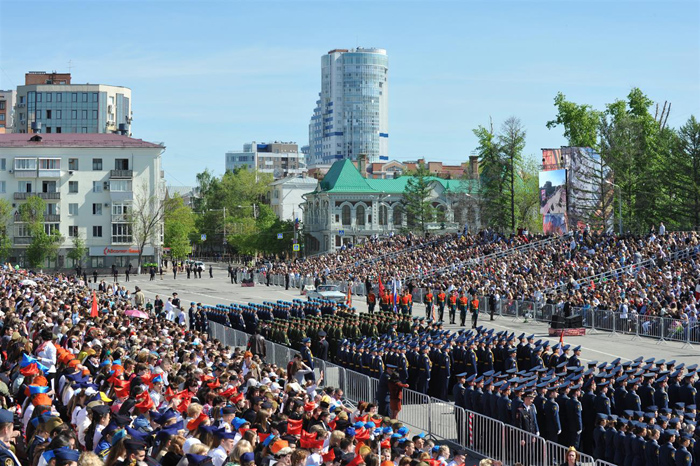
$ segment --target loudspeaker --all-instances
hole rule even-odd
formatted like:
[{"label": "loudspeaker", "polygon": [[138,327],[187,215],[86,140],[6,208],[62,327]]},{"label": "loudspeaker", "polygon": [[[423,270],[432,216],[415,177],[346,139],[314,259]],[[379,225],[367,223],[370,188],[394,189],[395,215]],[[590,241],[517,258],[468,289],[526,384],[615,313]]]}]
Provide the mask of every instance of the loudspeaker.
[{"label": "loudspeaker", "polygon": [[582,316],[578,315],[579,316],[573,316],[566,319],[566,328],[580,328],[583,326],[582,323]]},{"label": "loudspeaker", "polygon": [[558,329],[565,328],[566,323],[564,318],[557,315],[553,315],[552,314],[550,327],[554,329]]}]

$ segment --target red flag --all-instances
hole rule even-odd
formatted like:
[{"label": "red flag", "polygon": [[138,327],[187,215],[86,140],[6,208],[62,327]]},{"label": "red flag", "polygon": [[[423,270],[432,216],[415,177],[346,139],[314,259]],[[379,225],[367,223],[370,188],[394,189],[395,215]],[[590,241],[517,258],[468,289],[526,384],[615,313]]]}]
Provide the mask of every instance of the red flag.
[{"label": "red flag", "polygon": [[328,453],[322,455],[322,458],[324,462],[332,463],[334,461],[335,457],[334,450],[332,449],[331,448],[328,452]]},{"label": "red flag", "polygon": [[379,297],[383,296],[384,294],[385,287],[384,286],[381,279],[381,278],[380,274],[378,277],[378,281],[379,285],[378,287]]},{"label": "red flag", "polygon": [[560,329],[560,334],[559,345],[558,354],[561,355],[564,353],[563,350],[564,343],[563,340],[563,333],[564,333],[563,329]]},{"label": "red flag", "polygon": [[98,304],[95,290],[93,290],[92,299],[92,303],[90,317],[97,317],[98,315]]},{"label": "red flag", "polygon": [[348,289],[346,303],[349,306],[353,305],[352,304],[352,289],[351,285],[348,285]]},{"label": "red flag", "polygon": [[289,419],[287,422],[287,434],[293,435],[297,435],[301,434],[302,430],[302,420],[295,420]]}]

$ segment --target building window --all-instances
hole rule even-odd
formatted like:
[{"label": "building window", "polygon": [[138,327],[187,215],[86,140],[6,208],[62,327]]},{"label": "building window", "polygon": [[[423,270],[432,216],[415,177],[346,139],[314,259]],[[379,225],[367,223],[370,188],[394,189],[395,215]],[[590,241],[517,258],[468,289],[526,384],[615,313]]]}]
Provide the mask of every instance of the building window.
[{"label": "building window", "polygon": [[3,113],[1,114],[0,115],[0,121],[5,121],[5,114]]},{"label": "building window", "polygon": [[5,171],[6,169],[6,158],[1,158],[0,161],[0,171]]},{"label": "building window", "polygon": [[132,229],[130,224],[124,223],[112,223],[112,243],[123,243],[132,244]]},{"label": "building window", "polygon": [[78,203],[71,203],[68,205],[69,211],[69,215],[78,215]]},{"label": "building window", "polygon": [[42,102],[42,93],[37,93],[36,96],[36,102]]},{"label": "building window", "polygon": [[82,102],[88,102],[88,94],[86,93],[82,93]]},{"label": "building window", "polygon": [[101,171],[103,168],[102,159],[100,158],[94,158],[96,159],[92,159],[93,169],[93,171]]},{"label": "building window", "polygon": [[366,221],[365,210],[364,206],[360,205],[356,207],[356,224],[359,226],[364,226]]},{"label": "building window", "polygon": [[32,191],[32,182],[30,181],[19,181],[18,184],[18,192],[27,193],[31,193]]},{"label": "building window", "polygon": [[78,182],[76,181],[69,181],[69,193],[78,193]]},{"label": "building window", "polygon": [[46,110],[46,119],[51,119],[52,115],[52,111],[50,110]]},{"label": "building window", "polygon": [[0,181],[0,193],[6,193],[6,181]]},{"label": "building window", "polygon": [[56,110],[56,119],[62,119],[62,111],[60,110]]},{"label": "building window", "polygon": [[58,102],[62,102],[62,93],[57,93],[56,97],[57,97],[56,101]]},{"label": "building window", "polygon": [[115,170],[128,170],[129,168],[129,159],[115,159]]},{"label": "building window", "polygon": [[82,110],[81,113],[81,118],[83,119],[87,119],[88,117],[88,115],[87,110]]},{"label": "building window", "polygon": [[93,110],[92,113],[92,118],[96,120],[98,117],[98,112],[97,110]]},{"label": "building window", "polygon": [[62,133],[62,129],[61,127],[57,127],[56,129],[56,133]]},{"label": "building window", "polygon": [[102,237],[102,226],[93,226],[93,237]]},{"label": "building window", "polygon": [[350,226],[351,224],[351,209],[348,205],[344,205],[342,209],[342,224],[345,226]]},{"label": "building window", "polygon": [[102,204],[100,203],[93,203],[92,207],[93,211],[93,215],[102,215]]},{"label": "building window", "polygon": [[93,93],[92,96],[92,102],[98,102],[98,93]]},{"label": "building window", "polygon": [[42,118],[42,111],[40,110],[36,110],[35,114],[35,118],[38,120]]},{"label": "building window", "polygon": [[60,170],[60,159],[39,159],[39,169],[42,170]]},{"label": "building window", "polygon": [[125,201],[121,203],[112,203],[112,211],[113,221],[118,220],[126,220],[131,210],[131,202]]},{"label": "building window", "polygon": [[48,92],[46,94],[47,99],[45,100],[48,102],[52,102],[52,93]]},{"label": "building window", "polygon": [[71,119],[77,119],[77,110],[71,110]]},{"label": "building window", "polygon": [[76,171],[80,170],[79,169],[79,159],[75,158],[70,158],[69,161],[68,166],[69,170]]},{"label": "building window", "polygon": [[37,170],[37,160],[33,158],[29,158],[25,159],[17,158],[19,159],[15,159],[15,170]]},{"label": "building window", "polygon": [[93,181],[93,185],[92,192],[97,193],[99,193],[103,191],[103,186],[102,181]]},{"label": "building window", "polygon": [[87,132],[87,127],[82,127],[81,129],[81,133],[87,133],[88,131]]},{"label": "building window", "polygon": [[77,98],[77,93],[72,93],[72,97],[71,98],[72,102],[76,102],[78,101]]},{"label": "building window", "polygon": [[48,126],[46,128],[46,133],[49,134],[52,132],[52,128]]},{"label": "building window", "polygon": [[132,180],[110,180],[110,192],[132,192]]},{"label": "building window", "polygon": [[78,235],[78,226],[69,226],[68,231],[68,233],[69,237],[77,237]]},{"label": "building window", "polygon": [[5,110],[6,108],[6,102],[4,101],[0,101],[0,110]]},{"label": "building window", "polygon": [[393,215],[393,222],[394,226],[399,226],[403,225],[403,212],[401,208],[397,206],[397,207],[394,208]]},{"label": "building window", "polygon": [[45,225],[44,223],[45,232],[47,235],[51,235],[59,232],[59,224],[57,223],[46,223]]}]

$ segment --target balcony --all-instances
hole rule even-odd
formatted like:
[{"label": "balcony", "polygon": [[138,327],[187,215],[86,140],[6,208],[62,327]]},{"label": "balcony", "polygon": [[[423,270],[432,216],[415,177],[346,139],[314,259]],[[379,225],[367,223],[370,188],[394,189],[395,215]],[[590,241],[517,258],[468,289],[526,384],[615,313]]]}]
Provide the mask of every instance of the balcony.
[{"label": "balcony", "polygon": [[[44,223],[56,223],[60,222],[60,214],[46,214],[45,212],[44,217]],[[14,217],[15,224],[16,223],[24,223],[19,212],[15,212]]]},{"label": "balcony", "polygon": [[38,171],[38,177],[43,178],[60,178],[61,176],[61,170],[59,169],[41,169],[41,167]]},{"label": "balcony", "polygon": [[31,244],[33,238],[29,237],[14,237],[14,244],[17,245],[27,245]]},{"label": "balcony", "polygon": [[44,200],[60,200],[60,192],[15,192],[13,196],[14,200],[25,200],[32,196],[36,196]]},{"label": "balcony", "polygon": [[19,169],[15,168],[13,172],[15,177],[18,178],[36,178],[38,175],[38,170],[36,169]]},{"label": "balcony", "polygon": [[132,179],[133,177],[133,170],[129,170],[115,169],[114,170],[110,170],[110,179]]}]

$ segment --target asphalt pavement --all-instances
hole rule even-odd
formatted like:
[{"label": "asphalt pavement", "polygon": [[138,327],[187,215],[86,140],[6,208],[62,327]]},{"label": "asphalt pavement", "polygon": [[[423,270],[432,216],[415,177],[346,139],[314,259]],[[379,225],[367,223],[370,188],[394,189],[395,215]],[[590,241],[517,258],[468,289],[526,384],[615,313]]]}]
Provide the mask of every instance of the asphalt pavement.
[{"label": "asphalt pavement", "polygon": [[[252,287],[243,287],[239,284],[231,284],[225,268],[214,266],[214,278],[209,278],[208,270],[202,273],[202,279],[186,278],[186,274],[178,274],[177,279],[173,279],[172,272],[164,273],[163,280],[157,275],[155,281],[150,281],[148,275],[131,276],[129,282],[124,282],[124,276],[120,275],[120,284],[133,291],[135,285],[140,286],[147,298],[154,299],[157,294],[164,299],[177,292],[184,306],[188,306],[191,301],[209,305],[283,300],[306,299],[297,289],[286,290],[282,287],[256,284]],[[678,342],[660,342],[650,338],[619,334],[613,335],[609,332],[597,331],[580,337],[564,337],[565,343],[582,346],[582,361],[611,361],[618,357],[624,360],[631,360],[640,356],[661,358],[689,364],[700,363],[700,345],[689,346]],[[527,334],[534,334],[536,339],[547,339],[552,343],[559,342],[559,337],[548,337],[548,325],[532,321],[525,323],[522,318],[497,317],[491,322],[488,315],[480,314],[479,324],[497,331],[504,330],[515,332],[516,336],[523,332]],[[352,304],[361,312],[368,312],[364,297],[355,296]],[[415,316],[424,316],[425,312],[423,304],[414,304],[413,312]],[[461,327],[447,324],[445,328],[456,331]],[[466,323],[471,326],[469,316]],[[112,282],[109,276],[108,284]]]}]

